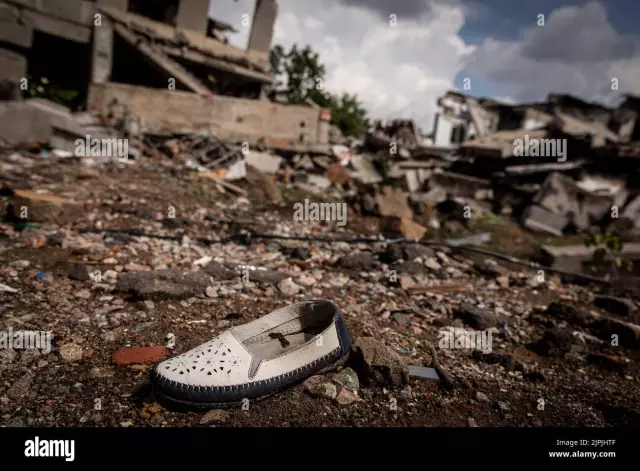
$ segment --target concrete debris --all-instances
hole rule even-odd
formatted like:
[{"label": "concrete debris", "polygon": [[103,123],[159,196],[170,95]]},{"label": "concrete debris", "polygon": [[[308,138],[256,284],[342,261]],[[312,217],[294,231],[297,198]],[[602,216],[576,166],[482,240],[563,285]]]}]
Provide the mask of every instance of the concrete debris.
[{"label": "concrete debris", "polygon": [[392,237],[400,235],[406,239],[411,240],[421,240],[427,231],[427,229],[419,224],[407,218],[388,216],[382,218],[380,222],[380,231],[387,236]]},{"label": "concrete debris", "polygon": [[251,150],[245,154],[245,156],[247,163],[263,173],[269,175],[277,174],[284,159],[278,156]]},{"label": "concrete debris", "polygon": [[410,365],[408,367],[408,377],[411,378],[421,379],[434,380],[439,381],[440,379],[437,372],[435,368],[426,367],[422,366]]},{"label": "concrete debris", "polygon": [[18,290],[7,285],[3,283],[0,283],[0,292],[17,293],[18,291]]},{"label": "concrete debris", "polygon": [[403,386],[408,382],[407,367],[405,360],[394,351],[378,340],[371,337],[359,337],[353,344],[354,368],[358,374],[358,376],[365,385],[376,384],[383,386]]},{"label": "concrete debris", "polygon": [[522,216],[523,226],[535,232],[543,232],[560,237],[563,235],[565,227],[569,224],[569,220],[564,216],[559,214],[555,214],[540,207],[541,206],[531,205],[525,211]]},{"label": "concrete debris", "polygon": [[130,272],[122,274],[118,277],[117,288],[119,291],[132,294],[141,298],[151,298],[184,299],[199,294],[203,293],[210,283],[210,277],[203,271],[198,271],[192,272],[179,269],[166,269],[147,272]]},{"label": "concrete debris", "polygon": [[376,194],[376,201],[378,208],[379,216],[394,216],[411,220],[413,217],[413,212],[409,206],[407,198],[401,188],[395,188],[388,186],[384,186],[382,193]]},{"label": "concrete debris", "polygon": [[[552,173],[547,179],[538,193],[534,198],[533,202],[553,213],[566,217],[571,224],[580,229],[585,230],[598,223],[606,214],[610,214],[614,203],[613,197],[591,193],[580,188],[573,180],[558,173]],[[554,224],[559,223],[555,220]]]},{"label": "concrete debris", "polygon": [[41,222],[59,221],[57,222],[79,219],[84,212],[84,201],[76,201],[50,194],[44,193],[40,193],[30,190],[19,190],[17,189],[13,191],[13,196],[11,204],[12,214],[16,220],[23,220]]},{"label": "concrete debris", "polygon": [[331,164],[327,169],[327,179],[333,184],[339,185],[343,185],[350,181],[351,176],[350,175],[343,165],[339,164]]},{"label": "concrete debris", "polygon": [[492,240],[492,234],[489,232],[483,232],[468,237],[455,239],[447,239],[446,242],[450,245],[455,247],[470,246],[477,246],[485,244]]}]

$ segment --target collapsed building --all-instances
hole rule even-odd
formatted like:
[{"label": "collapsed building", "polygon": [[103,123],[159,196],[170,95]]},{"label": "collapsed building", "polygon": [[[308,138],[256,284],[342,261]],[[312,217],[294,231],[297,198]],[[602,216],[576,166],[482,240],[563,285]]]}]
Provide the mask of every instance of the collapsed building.
[{"label": "collapsed building", "polygon": [[72,92],[75,96],[70,105],[73,110],[87,110],[95,115],[107,117],[129,113],[140,119],[146,133],[161,135],[176,133],[211,133],[222,139],[285,148],[312,149],[329,143],[330,114],[324,109],[273,103],[266,99],[266,87],[274,81],[268,70],[269,56],[278,6],[276,0],[256,0],[247,49],[243,50],[228,43],[224,34],[235,31],[233,27],[208,16],[209,0],[53,0],[44,2],[33,0],[1,0],[0,5],[0,78],[3,99],[18,100],[30,90],[41,85],[39,79],[44,77],[49,85]]},{"label": "collapsed building", "polygon": [[586,231],[597,226],[623,231],[640,230],[640,192],[638,119],[640,115],[640,99],[628,94],[617,108],[609,108],[596,103],[589,103],[568,95],[550,94],[545,102],[510,105],[485,98],[472,97],[451,90],[438,100],[439,108],[428,145],[412,151],[410,160],[396,163],[394,175],[405,180],[404,186],[412,197],[422,201],[441,200],[446,196],[471,199],[497,214],[509,214],[518,219],[529,229],[559,236],[569,231]]}]

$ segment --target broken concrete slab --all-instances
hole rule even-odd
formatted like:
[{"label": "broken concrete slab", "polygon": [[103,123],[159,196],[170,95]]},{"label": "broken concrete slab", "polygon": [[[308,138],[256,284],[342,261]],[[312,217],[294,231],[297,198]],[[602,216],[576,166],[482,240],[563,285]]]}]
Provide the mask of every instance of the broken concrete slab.
[{"label": "broken concrete slab", "polygon": [[404,385],[408,382],[407,367],[405,360],[394,351],[378,340],[372,337],[359,337],[354,343],[352,349],[352,355],[353,367],[364,385],[395,386],[400,386]]},{"label": "broken concrete slab", "polygon": [[469,141],[464,142],[460,147],[459,151],[462,155],[478,157],[499,158],[506,158],[514,156],[515,147],[514,142],[519,139],[523,139],[528,136],[529,140],[538,139],[544,139],[548,134],[548,130],[533,130],[529,131],[525,130],[503,130]]},{"label": "broken concrete slab", "polygon": [[378,261],[372,252],[362,252],[360,253],[354,253],[343,256],[336,261],[336,266],[338,267],[360,271],[372,271],[377,267]]},{"label": "broken concrete slab", "polygon": [[413,365],[408,365],[408,374],[409,378],[433,380],[440,380],[436,369],[428,367]]},{"label": "broken concrete slab", "polygon": [[[586,269],[589,264],[593,259],[596,248],[583,245],[570,245],[558,246],[542,245],[541,252],[542,263],[556,269],[579,273]],[[640,243],[625,243],[622,247],[619,255],[625,260],[632,261],[640,260]],[[607,254],[605,260],[614,262],[613,256]]]},{"label": "broken concrete slab", "polygon": [[620,217],[620,218],[628,221],[633,224],[634,228],[640,229],[640,194],[630,200],[625,206]]},{"label": "broken concrete slab", "polygon": [[42,99],[31,99],[23,101],[17,101],[0,103],[0,138],[10,145],[16,145],[29,139],[42,140],[54,148],[71,152],[75,152],[76,148],[75,140],[80,139],[85,140],[87,132],[73,118],[69,110],[55,103]]},{"label": "broken concrete slab", "polygon": [[135,295],[141,298],[146,299],[156,298],[161,299],[183,299],[204,293],[205,289],[211,284],[211,278],[205,271],[189,271],[182,269],[164,269],[162,270],[139,272],[130,272],[120,275],[116,287],[118,291]]},{"label": "broken concrete slab", "polygon": [[562,236],[565,229],[569,222],[567,218],[561,215],[550,212],[536,205],[530,205],[524,212],[522,216],[522,222],[523,226],[535,232],[543,232],[558,236]]},{"label": "broken concrete slab", "polygon": [[402,218],[411,219],[413,218],[413,212],[409,206],[407,198],[402,190],[402,189],[389,186],[384,186],[382,193],[376,194],[376,201],[378,208],[379,216],[394,216]]},{"label": "broken concrete slab", "polygon": [[26,56],[16,52],[0,48],[0,100],[13,101],[17,101],[21,100],[21,91],[20,86],[22,85],[21,80],[26,76],[27,68],[27,61]]},{"label": "broken concrete slab", "polygon": [[372,161],[371,157],[364,155],[354,155],[350,161],[350,165],[356,170],[351,172],[352,178],[364,184],[373,184],[381,182],[382,178]]},{"label": "broken concrete slab", "polygon": [[343,185],[349,182],[351,178],[350,174],[348,172],[343,165],[337,163],[330,165],[327,169],[327,178],[331,183],[339,185]]},{"label": "broken concrete slab", "polygon": [[380,224],[380,231],[385,234],[391,237],[395,235],[402,235],[405,239],[412,240],[420,240],[428,230],[419,224],[410,219],[392,216],[381,217]]},{"label": "broken concrete slab", "polygon": [[30,24],[25,24],[20,22],[20,11],[14,6],[2,3],[0,6],[0,43],[5,43],[29,49],[32,45],[33,35],[33,29]]},{"label": "broken concrete slab", "polygon": [[176,133],[201,133],[214,136],[225,142],[246,142],[251,146],[262,145],[286,149],[299,147],[310,148],[321,145],[324,138],[322,122],[324,111],[300,105],[282,105],[264,100],[246,99],[216,95],[205,98],[195,93],[183,91],[156,89],[119,83],[91,84],[89,92],[88,105],[89,111],[106,116],[110,113],[112,103],[127,104],[133,113],[144,121],[146,132],[159,135],[172,135]]},{"label": "broken concrete slab", "polygon": [[225,266],[219,263],[212,261],[203,268],[205,272],[216,280],[229,280],[234,278],[238,275],[235,270]]},{"label": "broken concrete slab", "polygon": [[296,186],[305,191],[316,194],[320,195],[324,195],[326,191],[332,186],[331,182],[325,177],[321,175],[307,174],[306,177],[306,181],[302,182],[296,182]]},{"label": "broken concrete slab", "polygon": [[452,196],[474,198],[479,190],[488,190],[492,187],[489,180],[482,179],[452,172],[439,172],[433,174],[429,182],[430,189],[437,188],[441,188]]},{"label": "broken concrete slab", "polygon": [[12,213],[13,217],[19,220],[41,222],[55,222],[60,223],[64,221],[70,221],[82,217],[84,210],[84,201],[77,201],[64,198],[55,195],[28,190],[19,190],[14,190],[11,205]]},{"label": "broken concrete slab", "polygon": [[454,314],[454,317],[458,317],[463,320],[464,323],[476,330],[485,330],[500,324],[500,319],[496,316],[475,306],[468,303],[462,303]]},{"label": "broken concrete slab", "polygon": [[169,24],[162,23],[137,14],[120,11],[116,8],[103,6],[99,9],[118,23],[137,33],[146,33],[160,42],[165,42],[169,44],[175,44],[178,31],[182,40],[191,49],[213,58],[225,59],[239,67],[244,65],[247,70],[255,69],[261,71],[266,71],[268,64],[268,53],[257,50],[244,50],[222,42],[189,29],[177,28]]},{"label": "broken concrete slab", "polygon": [[133,47],[137,49],[144,56],[146,60],[165,73],[167,78],[174,78],[178,83],[183,85],[193,92],[205,96],[211,94],[211,90],[198,79],[179,64],[160,51],[150,45],[144,36],[136,34],[120,24],[115,24],[114,27],[115,32]]},{"label": "broken concrete slab", "polygon": [[283,200],[283,197],[279,187],[267,176],[252,166],[247,164],[247,167],[246,179],[249,186],[249,194],[254,201],[279,202]]},{"label": "broken concrete slab", "polygon": [[492,238],[492,234],[489,232],[481,232],[483,233],[474,234],[470,236],[461,238],[451,239],[447,239],[446,243],[454,247],[473,246],[478,246],[487,243],[491,242]]},{"label": "broken concrete slab", "polygon": [[272,154],[250,150],[245,155],[246,162],[261,172],[268,175],[276,174],[279,170],[284,158]]},{"label": "broken concrete slab", "polygon": [[553,213],[567,217],[577,228],[585,230],[602,219],[606,214],[611,213],[614,202],[614,197],[606,195],[600,195],[588,192],[581,188],[570,178],[558,173],[552,173],[545,181],[538,194],[534,197],[533,202]]},{"label": "broken concrete slab", "polygon": [[332,153],[338,160],[342,165],[346,165],[349,162],[353,155],[351,149],[344,145],[334,145],[330,147]]}]

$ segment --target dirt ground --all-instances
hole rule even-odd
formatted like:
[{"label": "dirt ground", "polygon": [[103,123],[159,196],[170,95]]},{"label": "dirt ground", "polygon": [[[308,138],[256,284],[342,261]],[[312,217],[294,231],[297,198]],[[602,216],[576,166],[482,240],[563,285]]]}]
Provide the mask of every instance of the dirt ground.
[{"label": "dirt ground", "polygon": [[[492,274],[476,269],[483,260],[444,250],[422,249],[414,260],[383,262],[385,245],[254,240],[249,246],[238,242],[203,244],[198,239],[219,239],[246,229],[285,235],[341,235],[373,232],[371,220],[350,213],[345,229],[324,222],[302,223],[292,220],[292,200],[274,203],[254,195],[256,188],[245,184],[247,199],[221,193],[214,183],[178,167],[152,162],[138,166],[112,165],[91,169],[74,159],[59,160],[29,159],[29,165],[4,159],[4,185],[48,191],[58,196],[84,202],[80,212],[57,214],[47,221],[7,221],[0,225],[0,283],[19,291],[0,291],[0,329],[52,331],[55,335],[51,352],[18,348],[0,350],[0,424],[4,426],[157,427],[187,426],[274,427],[305,426],[447,427],[640,426],[639,337],[634,338],[638,301],[629,298],[630,313],[606,311],[593,304],[599,287],[567,285],[549,274],[543,283],[532,281],[536,274],[523,268],[498,266]],[[359,400],[346,404],[311,395],[301,384],[251,405],[248,409],[234,408],[219,411],[212,420],[202,420],[204,413],[169,410],[154,401],[148,383],[148,364],[114,365],[111,356],[121,348],[166,345],[168,333],[174,334],[175,346],[170,355],[181,354],[233,326],[249,322],[281,306],[304,299],[331,299],[343,310],[352,340],[371,335],[414,365],[428,365],[431,359],[425,340],[437,346],[440,363],[454,381],[451,389],[434,380],[410,379],[408,385],[359,387]],[[142,296],[119,291],[117,281],[122,273],[175,268],[201,269],[194,263],[205,256],[228,266],[251,265],[289,276],[302,288],[298,295],[281,292],[276,281],[242,283],[240,279],[212,279],[210,290],[171,296]],[[449,327],[470,327],[457,313],[465,302],[488,314],[492,322],[492,354],[438,347],[439,332]],[[100,281],[68,276],[75,263],[102,275]],[[134,229],[157,235],[174,236],[176,240],[102,232],[106,229]],[[306,261],[287,254],[296,248],[310,250]],[[388,263],[392,263],[400,281],[390,281]],[[565,307],[559,311],[547,310],[554,301]],[[620,333],[620,345],[610,342],[612,333]],[[5,209],[14,200],[8,196],[0,198]],[[82,232],[83,228],[99,229],[96,233]],[[344,256],[350,263],[335,264]]]}]

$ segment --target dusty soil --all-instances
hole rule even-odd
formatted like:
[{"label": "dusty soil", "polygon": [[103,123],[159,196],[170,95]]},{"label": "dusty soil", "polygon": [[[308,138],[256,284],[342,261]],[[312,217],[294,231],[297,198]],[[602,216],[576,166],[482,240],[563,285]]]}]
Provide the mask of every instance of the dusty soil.
[{"label": "dusty soil", "polygon": [[[221,194],[214,183],[169,165],[108,166],[89,173],[80,162],[72,159],[61,161],[33,160],[33,167],[10,163],[4,169],[7,186],[46,190],[63,197],[87,201],[82,214],[66,221],[32,222],[38,226],[25,228],[9,222],[0,225],[0,282],[20,291],[0,293],[0,329],[52,331],[55,335],[51,352],[17,349],[0,351],[0,424],[7,426],[258,426],[481,426],[640,426],[640,377],[638,344],[614,346],[591,325],[598,316],[638,323],[635,314],[625,317],[596,308],[592,303],[598,287],[566,285],[552,275],[538,286],[532,280],[535,274],[519,267],[503,267],[509,283],[475,269],[476,260],[461,254],[426,252],[418,260],[414,276],[398,270],[399,282],[392,282],[377,254],[386,250],[384,244],[303,243],[275,240],[202,244],[196,238],[222,239],[244,228],[285,235],[341,235],[372,232],[372,220],[351,213],[344,229],[325,223],[298,223],[291,218],[293,200],[276,204],[251,198],[239,199],[230,193]],[[440,362],[454,380],[454,388],[444,388],[441,382],[413,379],[406,385],[360,388],[360,401],[342,406],[326,398],[311,396],[301,384],[242,409],[226,409],[214,422],[199,425],[204,412],[187,412],[167,409],[155,402],[148,385],[147,365],[115,366],[111,355],[122,347],[166,345],[169,332],[175,335],[173,354],[183,353],[233,325],[246,323],[286,304],[306,298],[330,298],[343,309],[351,338],[371,335],[405,356],[410,364],[428,365],[431,359],[425,340],[437,346]],[[178,299],[142,299],[117,291],[117,278],[129,270],[194,267],[194,262],[207,256],[227,265],[248,264],[284,273],[296,280],[312,275],[316,281],[296,295],[286,295],[271,283],[241,283],[241,279],[211,281],[213,291]],[[454,314],[465,301],[503,320],[493,328],[493,354],[481,356],[471,350],[438,348],[438,332],[448,325],[465,326]],[[541,353],[531,346],[554,327],[566,328],[572,335],[562,339],[558,356]],[[338,268],[333,263],[342,256],[363,251],[374,253],[374,269]],[[79,231],[83,228],[136,229],[159,235],[178,236],[176,240]],[[588,320],[567,320],[545,311],[554,300],[573,307]],[[69,268],[76,262],[104,275],[102,281],[70,279]],[[308,247],[311,259],[300,261],[283,254],[283,247]],[[82,358],[64,359],[59,348],[70,343],[80,346]],[[3,197],[4,207],[12,198]]]}]

